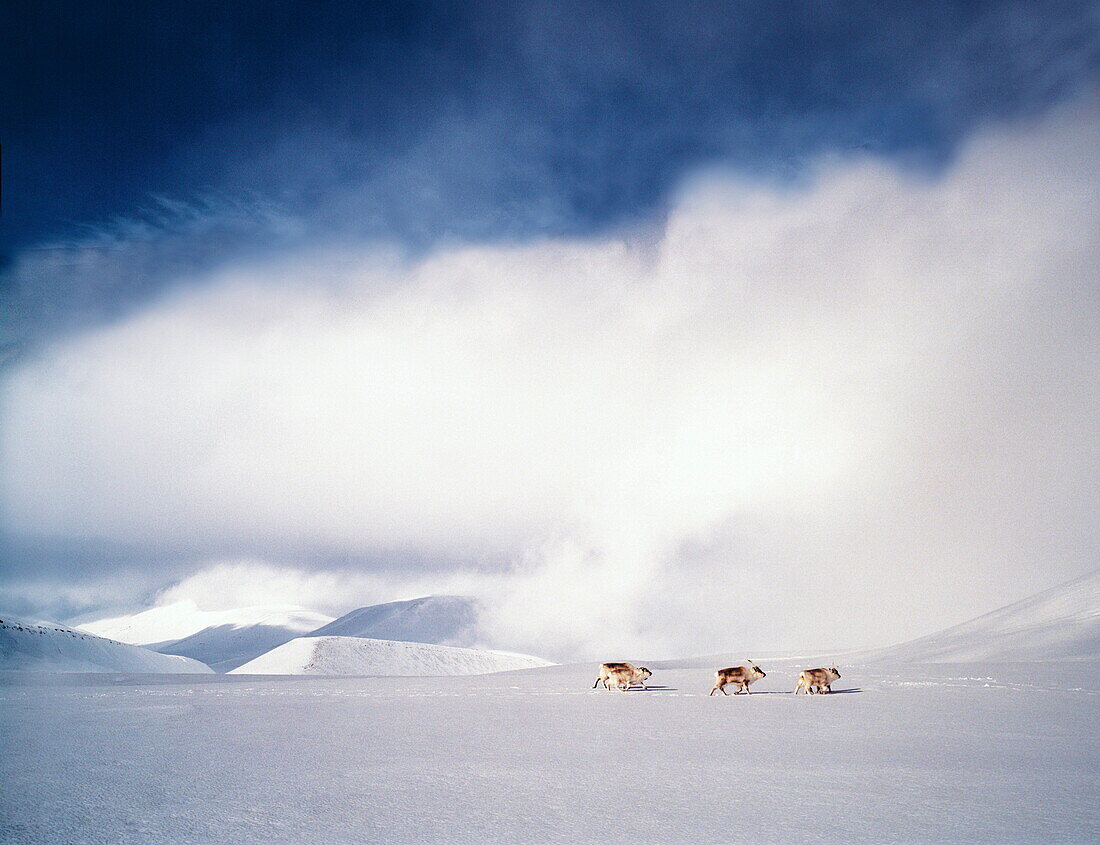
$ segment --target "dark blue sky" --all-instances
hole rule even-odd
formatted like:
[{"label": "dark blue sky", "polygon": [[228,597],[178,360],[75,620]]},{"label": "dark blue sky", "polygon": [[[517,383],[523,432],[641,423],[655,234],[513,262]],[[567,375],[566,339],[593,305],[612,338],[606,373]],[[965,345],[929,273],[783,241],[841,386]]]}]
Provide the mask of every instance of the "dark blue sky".
[{"label": "dark blue sky", "polygon": [[[0,361],[44,338],[124,313],[164,287],[224,261],[310,242],[380,240],[414,252],[444,243],[592,234],[634,220],[658,217],[682,177],[701,167],[724,166],[763,180],[793,180],[823,151],[869,151],[933,173],[971,131],[992,121],[1040,112],[1095,85],[1100,64],[1100,12],[1095,2],[785,3],[477,3],[225,2],[89,4],[45,1],[8,6],[0,32],[4,196],[0,249]],[[32,260],[58,241],[69,245],[53,263]]]},{"label": "dark blue sky", "polygon": [[748,171],[787,178],[821,149],[862,148],[911,156],[918,165],[940,161],[976,122],[1042,108],[1090,84],[1098,65],[1098,16],[1093,3],[630,3],[474,3],[222,2],[97,4],[42,2],[9,6],[3,30],[4,247],[9,251],[147,208],[155,195],[186,201],[207,195],[268,199],[319,228],[422,245],[447,237],[478,239],[583,232],[653,211],[683,172],[704,163],[725,162]]}]

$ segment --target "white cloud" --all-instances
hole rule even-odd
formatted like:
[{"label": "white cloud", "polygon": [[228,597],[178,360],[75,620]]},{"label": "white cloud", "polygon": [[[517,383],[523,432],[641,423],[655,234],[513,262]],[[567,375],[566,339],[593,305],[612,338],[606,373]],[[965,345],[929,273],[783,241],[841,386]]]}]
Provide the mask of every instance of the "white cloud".
[{"label": "white cloud", "polygon": [[434,576],[417,573],[381,575],[375,573],[345,570],[310,570],[291,565],[275,564],[259,559],[202,561],[194,572],[158,592],[154,605],[163,606],[182,601],[194,602],[201,609],[214,611],[256,606],[274,605],[290,601],[304,607],[334,614],[341,614],[357,607],[430,595],[484,593],[488,579],[463,572],[440,573]]},{"label": "white cloud", "polygon": [[[315,253],[274,266],[233,267],[122,322],[55,345],[8,376],[5,385],[2,476],[9,529],[31,533],[99,536],[126,543],[311,544],[376,556],[397,548],[464,564],[459,575],[493,600],[492,632],[528,650],[594,656],[606,649],[662,651],[856,644],[924,632],[1095,565],[1097,402],[1096,290],[1100,251],[1100,120],[1088,109],[976,139],[941,180],[916,180],[872,158],[824,162],[812,186],[781,191],[709,173],[686,188],[662,232],[647,244],[613,238],[446,251],[407,267],[369,252]],[[345,574],[301,571],[285,586],[330,607]],[[386,587],[421,573],[365,575],[361,592],[387,601]],[[477,564],[510,560],[510,578]],[[822,592],[830,597],[827,614],[809,604]]]}]

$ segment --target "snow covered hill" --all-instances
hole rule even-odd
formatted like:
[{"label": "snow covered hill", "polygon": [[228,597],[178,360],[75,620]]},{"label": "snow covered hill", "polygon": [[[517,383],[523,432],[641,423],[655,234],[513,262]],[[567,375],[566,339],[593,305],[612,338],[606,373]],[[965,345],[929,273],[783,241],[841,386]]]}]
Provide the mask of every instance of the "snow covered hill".
[{"label": "snow covered hill", "polygon": [[209,627],[176,642],[154,646],[159,653],[187,656],[204,662],[217,672],[227,672],[297,637],[304,635],[332,618],[322,614],[296,610],[273,612],[250,624],[230,623]]},{"label": "snow covered hill", "polygon": [[1084,660],[1100,658],[1100,569],[1079,578],[943,631],[895,646],[858,655],[861,660],[903,662],[942,662]]},{"label": "snow covered hill", "polygon": [[80,630],[129,643],[160,648],[183,640],[208,629],[229,626],[240,628],[255,625],[285,628],[296,636],[315,629],[332,621],[332,617],[293,605],[276,605],[254,606],[218,611],[200,610],[194,601],[187,600],[151,608],[138,613],[77,624]]},{"label": "snow covered hill", "polygon": [[431,644],[339,636],[311,637],[295,639],[233,670],[231,674],[288,675],[308,674],[327,675],[396,676],[436,676],[475,675],[519,669],[535,668],[553,665],[547,661],[532,656],[500,652],[482,651]]},{"label": "snow covered hill", "polygon": [[56,672],[194,673],[208,674],[213,671],[204,664],[186,657],[166,655],[136,646],[115,641],[52,623],[30,623],[5,615],[0,621],[0,670],[26,670]]},{"label": "snow covered hill", "polygon": [[219,672],[229,671],[278,646],[332,621],[332,617],[296,606],[255,606],[222,611],[202,611],[191,601],[182,601],[126,616],[80,625],[83,630],[141,645],[161,653],[188,657],[201,661]]},{"label": "snow covered hill", "polygon": [[469,647],[477,646],[477,606],[474,599],[461,596],[430,596],[411,600],[393,602],[359,608],[312,632],[311,636],[336,636],[357,637]]}]

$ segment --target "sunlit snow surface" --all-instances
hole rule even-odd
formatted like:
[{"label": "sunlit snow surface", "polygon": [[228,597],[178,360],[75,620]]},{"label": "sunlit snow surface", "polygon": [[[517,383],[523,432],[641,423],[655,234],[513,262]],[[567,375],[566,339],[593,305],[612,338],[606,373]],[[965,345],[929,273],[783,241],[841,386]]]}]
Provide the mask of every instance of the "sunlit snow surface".
[{"label": "sunlit snow surface", "polygon": [[0,833],[9,842],[702,842],[966,842],[1100,841],[1097,662],[846,667],[831,696],[791,696],[800,662],[760,661],[767,674],[750,696],[706,697],[714,675],[704,666],[665,669],[651,661],[653,690],[624,693],[592,689],[596,665],[552,667],[493,675],[439,678],[264,678],[253,676],[70,676],[24,673],[0,674]]},{"label": "sunlit snow surface", "polygon": [[161,654],[147,649],[91,634],[52,622],[30,622],[5,614],[0,620],[0,675],[12,670],[67,673],[127,672],[148,673],[212,673],[211,669],[203,663],[186,657]]}]

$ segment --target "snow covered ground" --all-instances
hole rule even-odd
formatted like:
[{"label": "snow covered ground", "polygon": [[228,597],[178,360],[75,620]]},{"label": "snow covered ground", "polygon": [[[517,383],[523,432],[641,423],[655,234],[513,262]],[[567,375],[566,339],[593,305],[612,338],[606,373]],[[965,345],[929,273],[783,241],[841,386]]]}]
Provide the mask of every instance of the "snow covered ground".
[{"label": "snow covered ground", "polygon": [[[748,695],[708,697],[716,667],[743,664],[748,654],[640,662],[654,670],[650,691],[593,690],[597,664],[554,666],[465,677],[360,677],[228,675],[85,675],[35,671],[0,673],[0,840],[25,843],[362,842],[696,842],[715,839],[743,842],[1100,842],[1100,657],[1096,652],[1100,578],[1093,574],[936,635],[874,652],[781,659],[752,654],[768,674]],[[502,655],[420,644],[330,636],[298,638],[254,660],[250,671],[393,672],[397,663],[436,675],[469,668],[468,655],[500,659]],[[793,696],[798,670],[834,662],[843,674],[829,696]]]},{"label": "snow covered ground", "polygon": [[791,696],[800,662],[760,661],[768,675],[749,696],[707,697],[713,676],[709,668],[655,669],[652,691],[592,691],[595,665],[559,666],[494,675],[440,678],[263,678],[235,675],[140,677],[5,673],[0,680],[0,839],[30,843],[155,842],[663,842],[1100,842],[1097,664],[1093,662],[864,668],[845,666],[834,696]]},{"label": "snow covered ground", "polygon": [[211,669],[199,662],[185,657],[164,655],[150,650],[72,629],[56,623],[41,622],[31,623],[6,614],[0,620],[0,671],[19,670],[80,673],[91,672],[172,673],[211,673]]},{"label": "snow covered ground", "polygon": [[552,665],[548,661],[525,655],[467,649],[413,642],[404,642],[346,636],[309,636],[290,641],[233,670],[234,674],[273,675],[375,675],[402,676],[419,675],[440,676],[473,675]]}]

